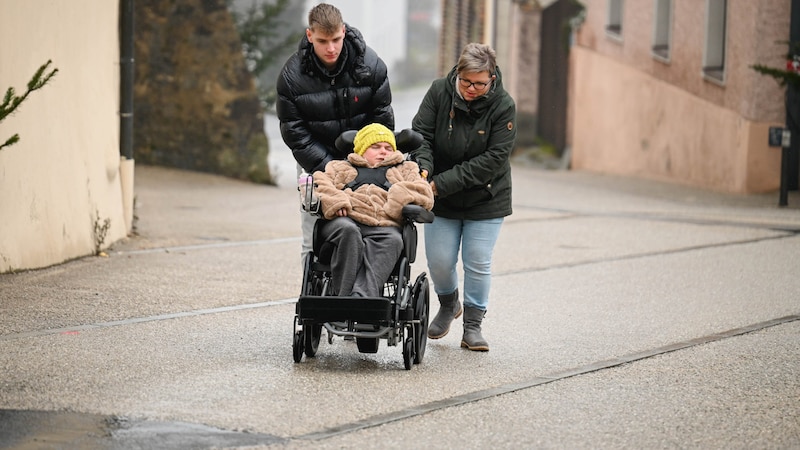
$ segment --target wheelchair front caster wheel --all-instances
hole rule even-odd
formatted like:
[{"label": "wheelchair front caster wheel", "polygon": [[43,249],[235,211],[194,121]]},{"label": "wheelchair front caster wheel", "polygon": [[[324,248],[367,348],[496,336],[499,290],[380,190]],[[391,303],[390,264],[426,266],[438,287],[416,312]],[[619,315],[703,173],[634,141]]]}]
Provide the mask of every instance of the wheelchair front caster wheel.
[{"label": "wheelchair front caster wheel", "polygon": [[301,330],[295,332],[292,345],[294,362],[297,363],[301,362],[303,356],[304,350],[304,332]]},{"label": "wheelchair front caster wheel", "polygon": [[414,340],[412,337],[408,337],[405,341],[403,349],[403,354],[404,366],[406,370],[410,370],[413,366],[414,362]]}]

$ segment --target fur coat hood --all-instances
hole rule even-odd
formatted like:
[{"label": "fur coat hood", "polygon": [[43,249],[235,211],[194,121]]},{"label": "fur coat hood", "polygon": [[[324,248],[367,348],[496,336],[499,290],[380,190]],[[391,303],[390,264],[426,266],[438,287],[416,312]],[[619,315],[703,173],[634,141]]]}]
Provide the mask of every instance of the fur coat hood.
[{"label": "fur coat hood", "polygon": [[355,153],[349,153],[347,161],[337,160],[327,163],[324,171],[314,172],[313,177],[324,218],[334,219],[338,210],[344,208],[351,219],[368,226],[402,226],[402,207],[408,204],[417,204],[429,210],[433,207],[433,194],[429,183],[421,177],[418,165],[411,161],[404,161],[404,155],[398,151],[394,151],[379,165],[389,167],[386,173],[387,181],[391,184],[388,191],[377,185],[365,184],[353,190],[346,186],[357,178],[357,167],[368,167],[366,159],[362,156]]}]

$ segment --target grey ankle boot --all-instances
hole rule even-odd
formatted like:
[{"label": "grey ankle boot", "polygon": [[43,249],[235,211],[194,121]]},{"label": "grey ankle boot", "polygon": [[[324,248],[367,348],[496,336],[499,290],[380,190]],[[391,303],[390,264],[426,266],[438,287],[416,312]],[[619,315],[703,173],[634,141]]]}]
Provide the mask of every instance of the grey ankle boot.
[{"label": "grey ankle boot", "polygon": [[488,343],[481,334],[481,324],[486,311],[471,307],[465,307],[464,312],[464,331],[461,343],[461,347],[474,351],[489,351]]},{"label": "grey ankle boot", "polygon": [[445,295],[439,295],[440,307],[436,315],[430,323],[428,330],[428,337],[432,339],[438,339],[443,337],[448,334],[452,321],[456,318],[460,317],[463,311],[462,305],[458,300],[458,289],[451,294]]}]

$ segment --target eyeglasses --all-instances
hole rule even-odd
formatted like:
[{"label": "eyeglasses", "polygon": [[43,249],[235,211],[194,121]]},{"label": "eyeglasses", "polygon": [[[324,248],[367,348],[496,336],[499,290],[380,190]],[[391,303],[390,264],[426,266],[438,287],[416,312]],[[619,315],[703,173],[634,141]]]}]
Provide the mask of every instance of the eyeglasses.
[{"label": "eyeglasses", "polygon": [[474,86],[477,90],[483,90],[491,83],[491,79],[489,82],[472,82],[468,80],[458,77],[459,82],[462,87],[466,89]]}]

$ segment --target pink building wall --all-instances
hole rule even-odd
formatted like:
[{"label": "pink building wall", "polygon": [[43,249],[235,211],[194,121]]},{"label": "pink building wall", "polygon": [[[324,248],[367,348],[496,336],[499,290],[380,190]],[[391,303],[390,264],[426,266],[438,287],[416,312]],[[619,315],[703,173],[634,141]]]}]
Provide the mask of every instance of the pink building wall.
[{"label": "pink building wall", "polygon": [[782,0],[727,0],[726,70],[723,82],[705,79],[702,74],[706,1],[674,0],[669,61],[656,59],[651,52],[655,5],[653,1],[624,1],[621,39],[606,34],[607,0],[585,0],[586,19],[579,29],[571,52],[570,137],[573,169],[663,180],[734,193],[770,192],[778,189],[780,180],[780,149],[768,147],[768,127],[784,124],[784,90],[773,80],[754,71],[750,66],[757,63],[782,68],[787,47],[779,42],[789,40],[789,2]]}]

